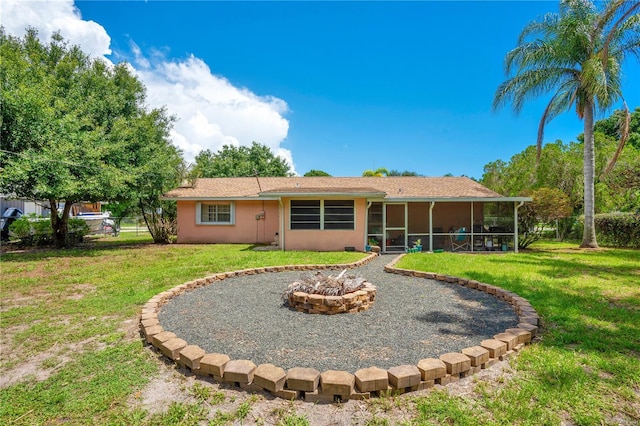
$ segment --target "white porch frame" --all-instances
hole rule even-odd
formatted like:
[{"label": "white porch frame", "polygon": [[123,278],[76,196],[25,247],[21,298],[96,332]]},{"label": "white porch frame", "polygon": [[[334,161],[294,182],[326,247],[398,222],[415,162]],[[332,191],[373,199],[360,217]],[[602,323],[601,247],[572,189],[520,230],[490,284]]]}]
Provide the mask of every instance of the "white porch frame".
[{"label": "white porch frame", "polygon": [[[409,204],[413,202],[429,203],[428,221],[429,223],[429,236],[428,251],[433,253],[433,209],[438,202],[466,202],[470,203],[470,222],[469,226],[470,244],[470,251],[474,251],[474,236],[504,236],[513,238],[514,244],[514,252],[518,253],[518,209],[527,201],[531,201],[530,197],[496,197],[494,198],[452,199],[448,198],[434,199],[411,199],[399,200],[369,199],[366,206],[367,210],[365,228],[365,245],[368,244],[368,234],[369,216],[368,211],[374,201],[382,203],[382,230],[383,240],[381,246],[383,252],[386,252],[386,238],[387,234],[386,211],[386,206],[392,204],[398,205],[400,204],[404,205],[404,246],[406,247],[409,241],[408,226]],[[485,203],[498,203],[513,202],[513,232],[504,232],[500,233],[492,232],[488,232],[474,233],[473,227],[474,221],[474,207],[476,202]]]}]

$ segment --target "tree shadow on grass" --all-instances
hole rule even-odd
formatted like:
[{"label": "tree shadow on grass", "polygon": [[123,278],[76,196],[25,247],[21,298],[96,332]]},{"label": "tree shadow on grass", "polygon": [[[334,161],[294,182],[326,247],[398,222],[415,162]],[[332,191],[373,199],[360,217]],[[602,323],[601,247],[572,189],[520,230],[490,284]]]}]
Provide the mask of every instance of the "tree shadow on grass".
[{"label": "tree shadow on grass", "polygon": [[162,247],[167,245],[157,244],[150,242],[130,243],[131,242],[115,243],[111,242],[107,244],[84,243],[71,248],[66,248],[58,249],[51,247],[22,248],[8,252],[1,253],[2,262],[20,262],[38,260],[49,258],[80,257],[94,257],[117,250],[128,250],[139,249],[147,247]]},{"label": "tree shadow on grass", "polygon": [[243,247],[232,251],[237,252],[243,252],[252,251],[252,247],[256,247],[258,245],[233,244],[157,244],[152,241],[144,242],[116,242],[110,241],[105,243],[97,242],[83,243],[71,248],[67,248],[57,249],[53,247],[43,247],[22,249],[9,252],[4,252],[1,254],[2,262],[15,262],[34,261],[50,258],[61,258],[72,257],[76,258],[89,257],[97,257],[115,251],[123,251],[158,248],[159,250],[173,247],[184,250],[194,246],[199,246],[205,249],[210,249],[218,253],[223,253],[224,249],[232,246]]},{"label": "tree shadow on grass", "polygon": [[[562,279],[552,282],[540,282],[532,283],[519,277],[482,271],[474,271],[464,274],[471,278],[513,291],[528,300],[542,318],[546,334],[544,344],[558,347],[575,346],[583,350],[596,351],[606,353],[640,353],[640,312],[637,294],[619,298],[612,302],[597,285],[576,285]],[[562,262],[569,264],[573,262]]]},{"label": "tree shadow on grass", "polygon": [[[523,254],[517,256],[505,257],[489,261],[498,265],[510,264],[517,265],[528,265],[533,266],[542,274],[552,278],[560,278],[583,275],[585,274],[597,277],[610,277],[619,279],[621,275],[637,276],[640,280],[640,251],[628,250],[623,253],[607,252],[596,252],[585,255],[577,254],[575,260],[559,259],[552,256],[534,256]],[[589,263],[590,260],[589,256],[597,256],[597,264]]]}]

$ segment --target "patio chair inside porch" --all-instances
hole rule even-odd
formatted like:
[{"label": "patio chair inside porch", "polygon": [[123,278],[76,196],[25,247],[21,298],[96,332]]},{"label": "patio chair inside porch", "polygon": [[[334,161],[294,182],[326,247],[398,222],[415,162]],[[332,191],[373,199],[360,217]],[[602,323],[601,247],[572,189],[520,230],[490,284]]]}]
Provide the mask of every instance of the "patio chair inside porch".
[{"label": "patio chair inside porch", "polygon": [[451,248],[453,252],[460,250],[470,250],[469,236],[465,227],[462,227],[450,233]]}]

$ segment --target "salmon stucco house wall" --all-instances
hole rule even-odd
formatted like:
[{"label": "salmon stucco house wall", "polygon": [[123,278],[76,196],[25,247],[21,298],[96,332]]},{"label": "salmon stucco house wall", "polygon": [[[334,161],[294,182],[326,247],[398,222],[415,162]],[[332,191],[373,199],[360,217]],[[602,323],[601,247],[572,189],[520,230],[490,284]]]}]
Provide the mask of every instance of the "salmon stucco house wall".
[{"label": "salmon stucco house wall", "polygon": [[498,248],[517,251],[517,209],[530,197],[505,197],[466,177],[241,177],[236,178],[202,178],[168,192],[163,198],[177,201],[178,223],[177,243],[227,243],[274,244],[283,250],[303,250],[332,251],[350,249],[363,250],[370,242],[380,246],[384,252],[403,251],[420,240],[425,250],[448,249],[451,230],[463,228],[469,235],[469,250],[493,250]]}]

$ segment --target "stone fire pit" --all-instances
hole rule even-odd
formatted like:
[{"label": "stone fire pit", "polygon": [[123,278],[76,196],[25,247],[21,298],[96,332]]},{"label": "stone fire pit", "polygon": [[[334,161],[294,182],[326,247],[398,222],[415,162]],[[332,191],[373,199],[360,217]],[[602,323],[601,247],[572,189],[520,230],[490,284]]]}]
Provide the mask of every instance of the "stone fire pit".
[{"label": "stone fire pit", "polygon": [[357,313],[368,309],[374,304],[376,293],[376,287],[361,277],[355,277],[346,274],[346,269],[337,276],[326,276],[319,272],[303,275],[300,280],[290,284],[282,296],[283,300],[294,310],[312,314],[324,314],[329,315],[341,313]]}]

